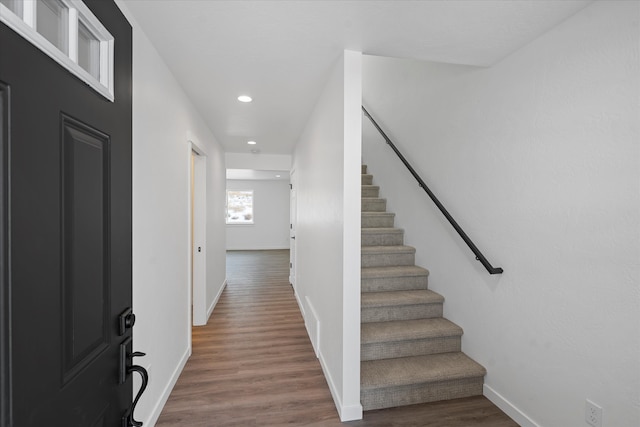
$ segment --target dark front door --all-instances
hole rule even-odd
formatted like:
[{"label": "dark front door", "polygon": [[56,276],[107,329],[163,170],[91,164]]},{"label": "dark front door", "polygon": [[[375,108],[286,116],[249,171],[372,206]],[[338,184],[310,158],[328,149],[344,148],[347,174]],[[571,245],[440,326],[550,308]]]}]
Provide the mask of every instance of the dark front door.
[{"label": "dark front door", "polygon": [[2,320],[2,426],[71,427],[113,427],[122,425],[121,418],[132,402],[132,375],[120,379],[120,354],[131,353],[131,328],[119,329],[119,315],[131,307],[131,72],[132,66],[131,27],[113,2],[101,0],[84,1],[115,39],[115,103],[107,100],[4,24],[0,23],[0,131],[2,146],[2,183],[3,209],[1,213]]}]

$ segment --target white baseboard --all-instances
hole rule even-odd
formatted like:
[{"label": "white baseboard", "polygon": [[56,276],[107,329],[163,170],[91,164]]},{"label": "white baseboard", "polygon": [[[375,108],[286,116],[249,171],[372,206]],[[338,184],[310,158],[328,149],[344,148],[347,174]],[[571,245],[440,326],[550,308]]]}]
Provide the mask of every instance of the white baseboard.
[{"label": "white baseboard", "polygon": [[220,289],[210,306],[207,310],[207,314],[206,316],[207,322],[211,315],[220,298],[222,293],[226,287],[227,285],[227,280],[225,279]]},{"label": "white baseboard", "polygon": [[361,404],[356,404],[358,405],[342,406],[340,412],[340,418],[341,422],[354,421],[363,419],[363,408]]},{"label": "white baseboard", "polygon": [[363,409],[361,404],[345,406],[343,404],[330,372],[327,367],[322,353],[321,351],[318,358],[326,379],[339,416],[341,421],[342,422],[358,420],[361,420],[363,416]]},{"label": "white baseboard", "polygon": [[165,387],[157,403],[155,404],[151,413],[146,421],[144,421],[144,425],[153,427],[157,422],[166,403],[176,383],[188,360],[191,354],[191,348],[188,347],[172,374],[168,383]]},{"label": "white baseboard", "polygon": [[303,320],[306,316],[304,307],[297,292],[294,292],[295,297],[301,313],[303,318]]},{"label": "white baseboard", "polygon": [[318,358],[329,388],[340,418],[342,422],[357,420],[362,419],[363,410],[362,406],[359,402],[353,405],[344,405],[341,399],[339,390],[336,386],[331,373],[328,368],[320,345],[321,323],[310,299],[306,297],[308,311],[307,312],[308,316],[305,317],[305,325],[317,358]]},{"label": "white baseboard", "polygon": [[341,399],[330,372],[326,365],[322,352],[320,352],[318,356],[322,370],[326,379],[335,405],[339,415],[342,421],[341,409],[342,407],[342,403]]},{"label": "white baseboard", "polygon": [[504,397],[486,384],[484,384],[483,393],[485,397],[486,397],[500,409],[522,427],[542,427],[535,422],[520,410]]}]

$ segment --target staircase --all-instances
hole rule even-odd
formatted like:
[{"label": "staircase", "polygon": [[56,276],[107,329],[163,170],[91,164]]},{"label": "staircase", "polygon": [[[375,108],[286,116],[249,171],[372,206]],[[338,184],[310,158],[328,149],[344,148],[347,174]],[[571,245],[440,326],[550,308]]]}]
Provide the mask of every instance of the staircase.
[{"label": "staircase", "polygon": [[395,214],[386,212],[386,200],[379,198],[379,187],[372,185],[373,176],[367,173],[367,167],[362,165],[362,238],[361,261],[362,271],[361,324],[361,401],[364,410],[369,410],[465,397],[482,394],[485,369],[461,352],[462,328],[442,317],[444,297],[428,289],[428,271],[415,265],[415,248],[404,245],[404,231],[394,227]]}]

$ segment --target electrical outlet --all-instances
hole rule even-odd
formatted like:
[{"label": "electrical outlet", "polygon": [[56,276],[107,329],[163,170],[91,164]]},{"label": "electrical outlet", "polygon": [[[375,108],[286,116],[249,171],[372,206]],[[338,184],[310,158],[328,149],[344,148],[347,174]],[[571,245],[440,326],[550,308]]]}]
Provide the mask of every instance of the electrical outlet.
[{"label": "electrical outlet", "polygon": [[585,409],[585,419],[587,423],[595,427],[602,427],[602,408],[596,404],[587,399]]}]

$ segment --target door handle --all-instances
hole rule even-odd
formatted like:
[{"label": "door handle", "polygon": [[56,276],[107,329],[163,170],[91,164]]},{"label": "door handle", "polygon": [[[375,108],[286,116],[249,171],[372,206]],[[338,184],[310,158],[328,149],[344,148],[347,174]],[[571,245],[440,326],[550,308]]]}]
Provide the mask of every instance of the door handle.
[{"label": "door handle", "polygon": [[[140,398],[146,389],[148,385],[148,374],[147,370],[143,367],[139,365],[131,365],[127,370],[128,375],[134,372],[140,373],[142,381],[141,386],[130,408],[127,412],[127,427],[139,427],[143,426],[143,422],[134,420],[134,412],[137,404]],[[130,355],[131,358],[136,357],[140,357],[145,356],[145,353],[139,352],[135,352]]]},{"label": "door handle", "polygon": [[135,420],[134,413],[136,406],[140,398],[146,389],[148,385],[149,376],[147,370],[143,367],[139,365],[133,365],[132,361],[134,357],[140,357],[145,356],[145,353],[139,352],[130,352],[131,346],[131,338],[129,337],[120,344],[120,366],[119,383],[124,384],[128,376],[136,371],[139,375],[140,374],[142,382],[139,390],[129,409],[125,413],[122,418],[122,427],[139,427],[143,426],[143,422]]}]

